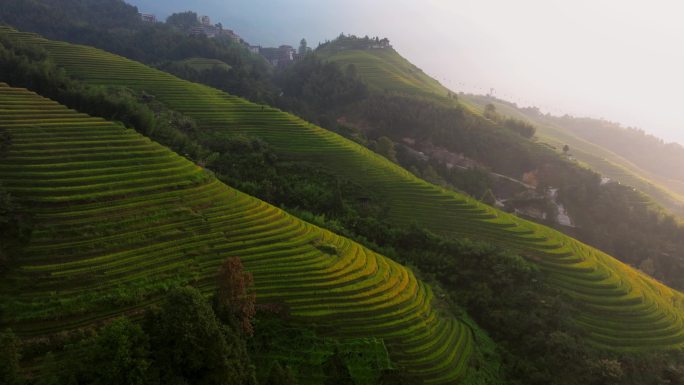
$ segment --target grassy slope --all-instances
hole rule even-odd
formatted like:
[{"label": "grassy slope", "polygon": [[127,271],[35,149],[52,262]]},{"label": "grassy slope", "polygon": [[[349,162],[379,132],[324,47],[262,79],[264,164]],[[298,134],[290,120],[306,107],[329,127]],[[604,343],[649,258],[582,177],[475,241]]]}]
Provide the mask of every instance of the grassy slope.
[{"label": "grassy slope", "polygon": [[[394,361],[428,383],[449,383],[465,374],[473,343],[470,326],[437,313],[431,291],[406,268],[353,242],[295,218],[278,209],[220,183],[211,174],[169,150],[119,125],[76,112],[28,91],[0,84],[0,125],[10,133],[13,140],[6,158],[0,159],[0,178],[7,190],[16,195],[34,216],[35,230],[30,243],[0,284],[0,298],[4,309],[1,323],[26,336],[39,336],[92,324],[122,313],[134,313],[155,300],[172,284],[192,284],[211,291],[219,264],[228,256],[240,256],[249,271],[253,272],[259,303],[286,303],[294,318],[316,325],[322,332],[341,337],[377,337],[384,338]],[[329,254],[331,246],[338,248],[336,255]]]},{"label": "grassy slope", "polygon": [[336,50],[334,47],[316,50],[316,54],[324,59],[337,62],[343,65],[354,64],[362,77],[367,81],[371,88],[378,91],[405,92],[427,96],[436,96],[446,102],[449,90],[414,65],[405,60],[392,48],[367,50]]},{"label": "grassy slope", "polygon": [[632,186],[652,197],[657,203],[679,215],[684,217],[684,196],[668,185],[668,181],[652,173],[647,171],[616,153],[599,145],[590,142],[577,136],[570,131],[541,117],[534,117],[524,113],[513,106],[493,100],[484,96],[472,95],[461,96],[462,101],[477,111],[483,111],[486,104],[493,103],[501,114],[519,119],[530,121],[537,127],[537,135],[542,141],[550,144],[560,149],[566,144],[570,146],[571,152],[577,159],[603,175],[627,185]]},{"label": "grassy slope", "polygon": [[546,273],[548,282],[580,302],[583,311],[576,321],[586,330],[589,339],[600,346],[623,350],[684,347],[684,329],[682,305],[683,295],[603,253],[551,229],[499,211],[462,195],[427,183],[382,157],[355,143],[275,109],[257,105],[208,87],[187,82],[124,58],[88,47],[48,41],[32,35],[7,32],[28,43],[41,45],[49,51],[54,60],[72,74],[94,84],[114,84],[125,85],[151,93],[171,107],[196,118],[203,130],[218,140],[224,135],[245,133],[262,137],[284,155],[313,161],[385,197],[390,205],[389,219],[398,224],[416,223],[437,232],[486,240],[503,247],[518,251],[534,262]]}]

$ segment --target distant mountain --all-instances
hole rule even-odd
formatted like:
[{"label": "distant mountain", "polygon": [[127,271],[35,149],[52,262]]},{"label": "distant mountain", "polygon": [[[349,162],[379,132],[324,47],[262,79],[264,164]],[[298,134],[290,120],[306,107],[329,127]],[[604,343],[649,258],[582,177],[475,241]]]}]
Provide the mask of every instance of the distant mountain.
[{"label": "distant mountain", "polygon": [[585,118],[557,117],[541,114],[535,109],[518,108],[515,104],[484,96],[474,95],[463,95],[461,99],[477,111],[484,111],[486,104],[493,104],[501,114],[529,121],[537,127],[537,135],[540,140],[560,149],[567,144],[573,156],[606,177],[637,189],[649,195],[659,204],[681,217],[684,216],[684,176],[682,172],[684,164],[684,150],[679,144],[667,144],[651,135],[647,135],[640,131],[624,128],[614,123]]},{"label": "distant mountain", "polygon": [[[667,143],[661,139],[637,129],[626,128],[617,123],[587,118],[579,118],[568,116],[557,117],[545,115],[539,118],[567,129],[577,136],[590,142],[601,146],[625,158],[655,177],[665,185],[679,194],[684,194],[684,147],[677,143]],[[530,115],[534,116],[531,110],[524,110]]]}]

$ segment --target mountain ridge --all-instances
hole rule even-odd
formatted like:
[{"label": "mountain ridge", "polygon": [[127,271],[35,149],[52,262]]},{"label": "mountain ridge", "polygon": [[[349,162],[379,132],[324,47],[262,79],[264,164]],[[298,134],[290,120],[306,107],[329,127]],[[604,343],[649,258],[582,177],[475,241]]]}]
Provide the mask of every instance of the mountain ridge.
[{"label": "mountain ridge", "polygon": [[577,159],[612,179],[634,187],[648,194],[659,204],[681,217],[684,213],[684,195],[667,186],[662,178],[615,152],[576,135],[568,129],[563,127],[557,122],[551,121],[542,115],[534,116],[523,112],[507,103],[501,103],[495,99],[473,95],[463,95],[462,99],[475,110],[483,111],[486,104],[494,104],[501,113],[513,117],[520,117],[534,123],[538,128],[538,135],[542,141],[548,142],[559,149],[565,144],[569,145],[572,153]]}]

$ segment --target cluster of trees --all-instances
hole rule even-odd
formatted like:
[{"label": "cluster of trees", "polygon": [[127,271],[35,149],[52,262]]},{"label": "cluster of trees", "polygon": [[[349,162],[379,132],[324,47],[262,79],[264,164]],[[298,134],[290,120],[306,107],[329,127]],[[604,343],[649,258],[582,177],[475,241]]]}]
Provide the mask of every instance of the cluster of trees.
[{"label": "cluster of trees", "polygon": [[309,54],[295,64],[277,73],[274,81],[282,91],[282,97],[278,99],[278,106],[286,110],[291,111],[311,121],[328,127],[334,126],[337,118],[344,107],[363,99],[368,95],[368,88],[360,78],[354,65],[349,65],[345,68],[341,68],[337,63],[325,62],[313,54]]},{"label": "cluster of trees", "polygon": [[44,382],[86,384],[215,384],[219,385],[232,384],[241,385],[256,384],[254,369],[246,352],[246,337],[228,322],[219,319],[210,304],[198,290],[187,287],[170,290],[161,306],[148,312],[142,324],[136,324],[125,318],[113,322],[91,338],[66,347],[65,360],[56,364],[57,368],[50,369],[51,377],[41,378],[38,383]]},{"label": "cluster of trees", "polygon": [[374,46],[381,46],[388,47],[390,42],[388,38],[370,37],[367,35],[363,37],[359,37],[355,35],[346,35],[342,32],[337,38],[332,41],[327,41],[319,46],[317,49],[324,49],[333,47],[336,49],[357,49],[361,50],[370,48]]},{"label": "cluster of trees", "polygon": [[536,131],[536,127],[524,121],[512,118],[507,118],[500,122],[502,126],[511,130],[526,138],[531,138],[535,135]]},{"label": "cluster of trees", "polygon": [[[324,385],[384,384],[401,385],[401,381],[391,381],[395,379],[403,379],[407,377],[402,371],[393,367],[387,352],[387,348],[382,340],[364,338],[354,339],[335,339],[322,337],[304,325],[288,321],[286,317],[277,316],[260,311],[255,320],[255,327],[257,331],[248,344],[248,349],[256,367],[272,368],[270,372],[257,373],[258,381],[262,383],[269,381],[274,384],[280,383],[270,380],[274,377],[287,378],[292,373],[303,382]],[[277,375],[281,367],[283,375]]]},{"label": "cluster of trees", "polygon": [[173,14],[166,18],[166,23],[174,27],[180,31],[185,32],[190,30],[194,27],[200,25],[200,22],[198,18],[198,14],[192,11],[187,11]]},{"label": "cluster of trees", "polygon": [[231,137],[224,137],[220,140],[203,142],[212,150],[220,154],[210,167],[221,180],[245,192],[282,207],[297,208],[304,208],[328,215],[340,214],[344,209],[342,196],[359,188],[353,184],[342,184],[336,176],[311,164],[298,162],[282,162],[273,149],[263,140],[240,135]]},{"label": "cluster of trees", "polygon": [[491,170],[505,175],[520,176],[546,160],[556,158],[552,151],[543,149],[533,142],[525,140],[511,130],[502,130],[498,124],[478,117],[457,106],[446,106],[427,98],[395,94],[375,94],[362,101],[354,112],[349,114],[350,119],[367,128],[364,133],[371,138],[386,136],[398,143],[404,138],[410,138],[419,144],[426,143],[437,144],[454,153],[461,154],[488,166]]},{"label": "cluster of trees", "polygon": [[75,36],[79,33],[92,36],[80,36],[81,39],[95,38],[106,31],[114,29],[129,29],[136,28],[142,23],[136,8],[120,0],[91,0],[87,1],[71,0],[38,0],[34,1],[6,0],[0,12],[0,22],[28,31],[40,29],[42,33],[58,38],[58,36]]},{"label": "cluster of trees", "polygon": [[255,86],[256,80],[251,80],[237,67],[228,67],[216,65],[205,69],[198,69],[187,63],[180,61],[167,61],[159,65],[160,69],[187,80],[208,85],[218,89],[224,90],[233,94],[242,96],[251,100],[269,104],[273,104],[276,99],[274,95],[273,87]]},{"label": "cluster of trees", "polygon": [[503,116],[498,113],[494,104],[489,103],[485,107],[483,114],[486,118],[499,123],[504,127],[513,131],[528,139],[533,137],[536,132],[536,127],[529,123],[521,120]]}]

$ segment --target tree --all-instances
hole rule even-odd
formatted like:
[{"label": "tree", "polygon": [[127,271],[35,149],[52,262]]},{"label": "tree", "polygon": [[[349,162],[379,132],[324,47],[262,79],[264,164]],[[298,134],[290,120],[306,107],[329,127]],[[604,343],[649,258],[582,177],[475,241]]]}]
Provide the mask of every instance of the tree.
[{"label": "tree", "polygon": [[567,155],[570,149],[569,145],[565,144],[562,149],[564,154],[566,154]]},{"label": "tree", "polygon": [[277,360],[272,366],[267,379],[265,385],[296,385],[297,382],[293,373],[292,370],[288,367],[283,368]]},{"label": "tree", "polygon": [[499,116],[495,106],[491,103],[488,103],[485,107],[483,115],[487,118],[492,120],[497,121],[499,120]]},{"label": "tree", "polygon": [[599,359],[599,360],[588,362],[588,367],[597,379],[595,384],[608,385],[616,385],[621,383],[624,373],[620,362],[614,359]]},{"label": "tree", "polygon": [[348,368],[342,359],[339,351],[336,347],[334,354],[330,356],[323,366],[323,370],[326,376],[324,384],[327,385],[353,385],[354,383]]},{"label": "tree", "polygon": [[524,137],[529,138],[533,137],[536,132],[536,127],[524,121],[511,118],[509,118],[503,121],[503,125],[507,128],[519,134]]},{"label": "tree", "polygon": [[42,363],[41,363],[43,374],[35,381],[34,385],[60,385],[64,383],[63,379],[60,378],[60,373],[62,372],[62,368],[56,361],[53,352],[48,352],[43,359]]},{"label": "tree", "polygon": [[228,327],[221,325],[209,303],[197,289],[185,287],[170,290],[161,308],[148,312],[145,328],[149,335],[154,362],[153,368],[157,371],[161,383],[168,384],[228,385],[255,384],[254,372],[241,335]]},{"label": "tree", "polygon": [[422,174],[422,178],[432,183],[440,185],[444,185],[445,183],[441,176],[440,176],[431,164],[429,164],[423,169]]},{"label": "tree", "polygon": [[491,189],[487,189],[486,191],[480,200],[485,203],[492,206],[496,204],[496,199]]},{"label": "tree", "polygon": [[198,17],[196,13],[191,11],[185,11],[187,12],[176,13],[172,14],[167,18],[166,23],[176,28],[181,31],[185,32],[189,31],[193,27],[199,25]]},{"label": "tree", "polygon": [[307,55],[285,70],[278,72],[275,80],[277,85],[281,87],[285,97],[279,99],[279,103],[290,110],[315,120],[322,120],[318,117],[324,115],[328,116],[331,122],[336,121],[339,116],[338,111],[351,103],[362,100],[367,94],[367,87],[363,81],[358,78],[356,71],[350,72],[349,65],[345,68],[333,62],[326,62],[314,55]]},{"label": "tree", "polygon": [[20,341],[10,329],[8,329],[1,333],[0,334],[0,384],[15,385],[22,383],[22,379],[19,372],[19,362],[21,358],[20,352],[21,348]]},{"label": "tree", "polygon": [[141,385],[148,384],[147,375],[150,366],[149,357],[149,341],[147,336],[139,325],[132,323],[128,318],[119,318],[108,325],[98,334],[87,356],[88,368],[91,372],[92,384],[97,385]]},{"label": "tree", "polygon": [[95,336],[66,347],[63,361],[56,362],[52,353],[46,355],[43,365],[46,374],[37,385],[49,385],[67,383],[72,383],[96,385],[150,385],[158,383],[151,378],[149,370],[151,366],[148,337],[139,325],[132,323],[128,318],[120,318],[115,320],[98,332]]},{"label": "tree", "polygon": [[219,271],[218,279],[217,302],[217,312],[222,319],[227,320],[231,318],[235,319],[243,332],[251,336],[253,333],[252,319],[256,313],[255,301],[256,303],[256,294],[252,291],[253,281],[253,277],[251,273],[245,272],[240,257],[229,257],[224,262]]},{"label": "tree", "polygon": [[308,52],[308,48],[306,39],[302,38],[298,49],[298,53],[301,55],[303,55],[307,53]]},{"label": "tree", "polygon": [[381,136],[377,141],[376,149],[379,154],[382,155],[393,162],[397,162],[395,146],[393,141],[389,138],[385,136]]}]

